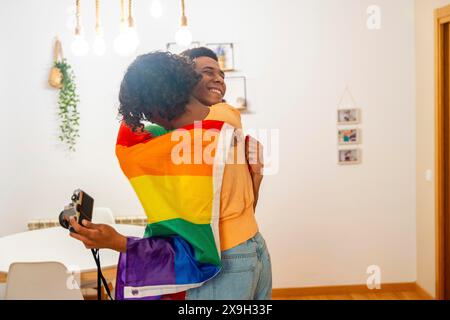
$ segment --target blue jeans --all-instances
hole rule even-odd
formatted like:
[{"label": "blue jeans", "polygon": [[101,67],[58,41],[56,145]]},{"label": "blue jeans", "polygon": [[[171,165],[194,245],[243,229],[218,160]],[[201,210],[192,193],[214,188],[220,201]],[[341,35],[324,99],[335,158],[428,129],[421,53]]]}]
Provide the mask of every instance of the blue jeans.
[{"label": "blue jeans", "polygon": [[243,243],[231,249],[222,252],[222,270],[217,276],[207,282],[201,287],[188,290],[186,296],[186,300],[267,300],[271,299],[272,289],[272,279],[270,255],[267,248],[264,240],[259,232],[254,237]]}]

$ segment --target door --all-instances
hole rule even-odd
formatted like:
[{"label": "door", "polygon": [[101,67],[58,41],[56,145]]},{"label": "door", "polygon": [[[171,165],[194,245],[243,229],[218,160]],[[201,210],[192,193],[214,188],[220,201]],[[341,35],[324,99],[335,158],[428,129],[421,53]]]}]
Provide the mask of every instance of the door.
[{"label": "door", "polygon": [[435,15],[436,35],[436,292],[436,298],[450,300],[450,6],[437,10]]}]

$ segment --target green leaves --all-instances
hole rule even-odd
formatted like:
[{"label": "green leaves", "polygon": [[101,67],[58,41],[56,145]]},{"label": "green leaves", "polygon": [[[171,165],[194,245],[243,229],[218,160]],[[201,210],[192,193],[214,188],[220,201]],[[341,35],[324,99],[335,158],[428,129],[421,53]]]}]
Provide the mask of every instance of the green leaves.
[{"label": "green leaves", "polygon": [[60,128],[59,140],[68,145],[69,151],[75,151],[76,140],[79,136],[79,122],[80,118],[77,106],[80,101],[76,91],[75,76],[70,66],[64,58],[63,60],[55,63],[55,65],[61,72],[63,76],[63,85],[59,93],[59,101],[58,99],[59,110],[58,114],[61,120],[59,128]]}]

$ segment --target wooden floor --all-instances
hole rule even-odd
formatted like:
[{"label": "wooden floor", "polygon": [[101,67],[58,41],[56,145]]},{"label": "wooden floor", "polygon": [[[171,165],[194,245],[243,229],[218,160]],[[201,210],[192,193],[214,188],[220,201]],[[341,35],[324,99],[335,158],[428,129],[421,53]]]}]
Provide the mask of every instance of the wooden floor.
[{"label": "wooden floor", "polygon": [[339,286],[317,287],[287,288],[279,288],[273,289],[272,296],[274,300],[433,300],[432,296],[414,281],[409,283],[386,283],[382,284],[377,288],[370,289],[365,285],[349,285]]},{"label": "wooden floor", "polygon": [[272,300],[426,300],[429,298],[422,296],[419,292],[411,291],[401,291],[397,292],[369,293],[363,293],[332,295],[325,295],[285,296],[274,296]]},{"label": "wooden floor", "polygon": [[[377,291],[369,290],[364,286],[352,286],[330,287],[299,289],[274,289],[272,296],[272,300],[430,300],[433,298],[415,284],[411,283],[405,284],[384,285],[384,289]],[[97,300],[96,290],[87,290],[84,295],[86,300]],[[106,292],[103,290],[103,300],[107,300]],[[111,285],[111,291],[114,291],[112,283]]]},{"label": "wooden floor", "polygon": [[[273,296],[273,300],[429,300],[430,298],[422,295],[418,292],[414,291],[400,291],[398,292],[367,293],[336,294],[334,295],[313,295],[291,296]],[[97,296],[95,291],[91,291],[90,294],[84,294],[85,300],[96,300]],[[103,300],[109,300],[103,289]]]},{"label": "wooden floor", "polygon": [[[300,296],[289,296],[283,297],[279,296],[277,297],[273,296],[273,300],[428,300],[428,298],[420,295],[418,292],[410,291],[406,291],[402,292],[382,293],[358,293],[352,294],[330,295],[322,295]],[[95,291],[90,294],[84,296],[85,300],[96,300],[97,298]],[[109,300],[105,292],[103,295],[103,300]]]}]

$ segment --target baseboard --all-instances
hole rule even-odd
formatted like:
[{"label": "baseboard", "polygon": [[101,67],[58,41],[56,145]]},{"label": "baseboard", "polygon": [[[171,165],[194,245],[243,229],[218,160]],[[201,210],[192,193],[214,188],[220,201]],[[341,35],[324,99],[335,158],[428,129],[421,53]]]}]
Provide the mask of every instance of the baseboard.
[{"label": "baseboard", "polygon": [[425,298],[432,298],[427,293],[414,282],[410,283],[399,283],[381,284],[381,288],[370,290],[366,284],[362,285],[354,285],[332,286],[315,287],[293,288],[279,288],[273,289],[272,294],[273,298],[282,297],[296,297],[303,296],[326,295],[360,294],[375,293],[382,293],[406,291],[417,291]]}]

